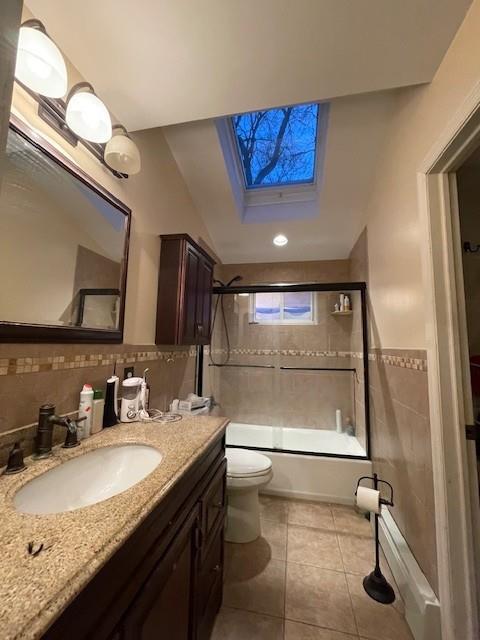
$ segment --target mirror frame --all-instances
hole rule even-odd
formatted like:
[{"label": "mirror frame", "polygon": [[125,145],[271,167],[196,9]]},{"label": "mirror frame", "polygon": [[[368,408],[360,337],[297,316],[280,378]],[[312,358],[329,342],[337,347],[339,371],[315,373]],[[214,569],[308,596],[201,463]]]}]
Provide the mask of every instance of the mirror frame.
[{"label": "mirror frame", "polygon": [[122,343],[123,339],[128,261],[131,221],[131,210],[64,155],[54,146],[30,127],[21,119],[12,114],[10,118],[9,129],[18,134],[48,158],[99,195],[107,201],[126,217],[127,221],[120,285],[120,301],[119,324],[118,329],[92,329],[75,326],[61,326],[41,324],[31,324],[0,320],[0,343],[106,343]]}]

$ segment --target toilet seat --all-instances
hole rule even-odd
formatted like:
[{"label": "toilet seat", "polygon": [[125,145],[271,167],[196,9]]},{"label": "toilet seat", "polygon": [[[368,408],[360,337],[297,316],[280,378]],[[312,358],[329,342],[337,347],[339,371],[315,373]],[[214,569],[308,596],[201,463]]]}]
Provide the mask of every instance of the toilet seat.
[{"label": "toilet seat", "polygon": [[252,478],[264,476],[270,473],[272,466],[271,460],[266,456],[254,451],[242,449],[235,449],[227,448],[226,452],[227,466],[227,478]]}]

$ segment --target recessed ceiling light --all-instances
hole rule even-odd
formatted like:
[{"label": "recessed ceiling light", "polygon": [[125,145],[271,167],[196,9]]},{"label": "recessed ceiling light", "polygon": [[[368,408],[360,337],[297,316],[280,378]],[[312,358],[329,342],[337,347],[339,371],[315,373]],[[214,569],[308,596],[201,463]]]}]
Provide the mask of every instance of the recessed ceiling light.
[{"label": "recessed ceiling light", "polygon": [[279,234],[274,237],[273,242],[275,245],[281,247],[281,246],[285,246],[288,242],[288,238],[284,235],[283,234]]}]

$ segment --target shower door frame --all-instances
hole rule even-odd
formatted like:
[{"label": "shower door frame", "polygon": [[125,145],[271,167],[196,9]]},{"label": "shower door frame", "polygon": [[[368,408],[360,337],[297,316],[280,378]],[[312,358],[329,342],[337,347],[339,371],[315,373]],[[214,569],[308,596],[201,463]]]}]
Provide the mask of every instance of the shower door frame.
[{"label": "shower door frame", "polygon": [[[280,449],[242,445],[242,448],[269,452],[333,458],[360,460],[371,460],[370,449],[370,408],[369,385],[369,363],[368,340],[367,311],[367,302],[366,298],[367,286],[365,282],[337,282],[333,283],[306,283],[284,284],[258,284],[223,286],[213,286],[213,293],[218,295],[287,292],[337,292],[359,291],[361,299],[362,335],[363,357],[364,389],[365,425],[366,435],[366,456],[344,454],[312,452],[284,449]],[[196,393],[201,396],[203,388],[204,345],[198,347],[197,354],[196,381]],[[325,369],[335,371],[335,368],[326,368]],[[238,445],[225,445],[229,447]]]}]

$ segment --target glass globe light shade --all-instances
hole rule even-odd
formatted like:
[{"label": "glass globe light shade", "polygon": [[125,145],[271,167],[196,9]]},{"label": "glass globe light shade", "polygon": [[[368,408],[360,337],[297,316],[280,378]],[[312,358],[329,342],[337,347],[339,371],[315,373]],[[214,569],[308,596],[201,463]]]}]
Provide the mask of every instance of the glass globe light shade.
[{"label": "glass globe light shade", "polygon": [[104,156],[105,161],[109,167],[124,174],[131,175],[139,173],[141,168],[141,162],[140,153],[136,145],[126,134],[123,130],[114,128],[113,136],[106,145]]},{"label": "glass globe light shade", "polygon": [[61,98],[66,94],[68,82],[66,66],[62,54],[55,44],[42,30],[28,26],[22,26],[19,31],[15,76],[18,80],[30,89],[44,96],[54,98]]},{"label": "glass globe light shade", "polygon": [[111,139],[112,133],[112,128],[111,119],[108,110],[104,104],[91,90],[86,91],[81,91],[73,92],[67,103],[65,120],[68,126],[76,135],[86,140],[97,143],[104,143]]}]

